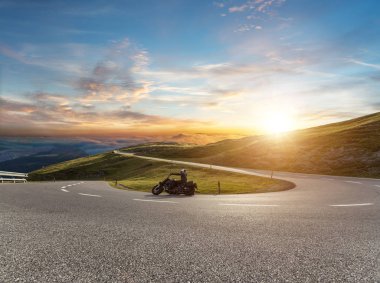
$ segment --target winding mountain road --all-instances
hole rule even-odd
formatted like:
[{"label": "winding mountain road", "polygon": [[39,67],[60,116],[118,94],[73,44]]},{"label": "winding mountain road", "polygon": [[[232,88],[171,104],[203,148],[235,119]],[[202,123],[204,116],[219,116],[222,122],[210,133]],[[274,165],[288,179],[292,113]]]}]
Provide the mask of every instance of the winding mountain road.
[{"label": "winding mountain road", "polygon": [[[0,184],[0,282],[197,282],[380,282],[380,179],[370,179],[326,176],[275,172],[275,176],[296,183],[296,188],[288,191],[262,194],[179,197],[166,195],[156,196],[146,193],[113,189],[106,182],[86,181],[75,181],[16,184]],[[253,174],[268,174],[260,171],[222,167],[213,169],[240,170]]]}]

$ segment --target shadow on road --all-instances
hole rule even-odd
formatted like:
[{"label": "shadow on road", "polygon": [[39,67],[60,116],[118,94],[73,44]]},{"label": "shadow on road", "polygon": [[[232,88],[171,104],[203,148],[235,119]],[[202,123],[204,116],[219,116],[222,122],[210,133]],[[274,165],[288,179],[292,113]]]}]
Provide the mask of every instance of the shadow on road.
[{"label": "shadow on road", "polygon": [[162,199],[175,198],[189,198],[192,196],[180,195],[172,195],[168,194],[164,195],[159,195],[147,194],[143,196],[146,198]]}]

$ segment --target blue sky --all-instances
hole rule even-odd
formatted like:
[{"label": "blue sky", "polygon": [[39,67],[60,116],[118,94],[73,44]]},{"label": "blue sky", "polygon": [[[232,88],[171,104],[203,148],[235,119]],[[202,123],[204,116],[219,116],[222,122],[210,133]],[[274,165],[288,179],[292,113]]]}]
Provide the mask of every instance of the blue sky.
[{"label": "blue sky", "polygon": [[276,119],[292,121],[289,128],[300,128],[347,119],[379,111],[380,105],[380,2],[375,0],[357,1],[301,1],[295,0],[203,1],[0,1],[1,124],[0,133],[4,135],[96,135],[119,136],[206,132],[211,133],[245,133],[265,132],[268,122]]}]

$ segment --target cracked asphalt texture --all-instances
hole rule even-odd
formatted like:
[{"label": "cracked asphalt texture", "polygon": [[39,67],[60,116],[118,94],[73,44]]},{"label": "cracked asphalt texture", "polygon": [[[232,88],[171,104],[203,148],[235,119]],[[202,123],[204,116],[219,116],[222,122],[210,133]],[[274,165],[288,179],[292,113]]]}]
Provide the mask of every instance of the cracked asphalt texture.
[{"label": "cracked asphalt texture", "polygon": [[[162,195],[157,197],[147,193],[113,189],[104,182],[89,181],[67,188],[68,192],[62,192],[60,188],[75,181],[48,183],[0,184],[0,282],[380,282],[380,187],[380,180],[336,177],[327,180],[325,176],[283,173],[277,176],[295,182],[298,186],[290,191],[250,195],[231,195],[211,196],[199,195],[188,197]],[[373,205],[349,207],[330,207],[331,204],[373,203]],[[175,203],[145,202],[134,199],[169,200]],[[279,206],[243,206],[247,204],[270,204]],[[101,197],[84,196],[77,193],[97,194]],[[358,180],[361,184],[347,183],[346,180]],[[241,204],[232,206],[225,206],[219,204]]]}]

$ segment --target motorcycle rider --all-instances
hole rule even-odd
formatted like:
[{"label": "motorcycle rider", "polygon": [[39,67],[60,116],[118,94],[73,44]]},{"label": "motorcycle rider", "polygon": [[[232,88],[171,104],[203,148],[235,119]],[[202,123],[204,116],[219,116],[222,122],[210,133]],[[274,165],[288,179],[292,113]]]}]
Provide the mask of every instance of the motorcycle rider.
[{"label": "motorcycle rider", "polygon": [[179,173],[172,173],[172,175],[176,175],[181,177],[180,186],[180,187],[182,191],[185,186],[187,182],[187,173],[186,169],[181,169]]}]

